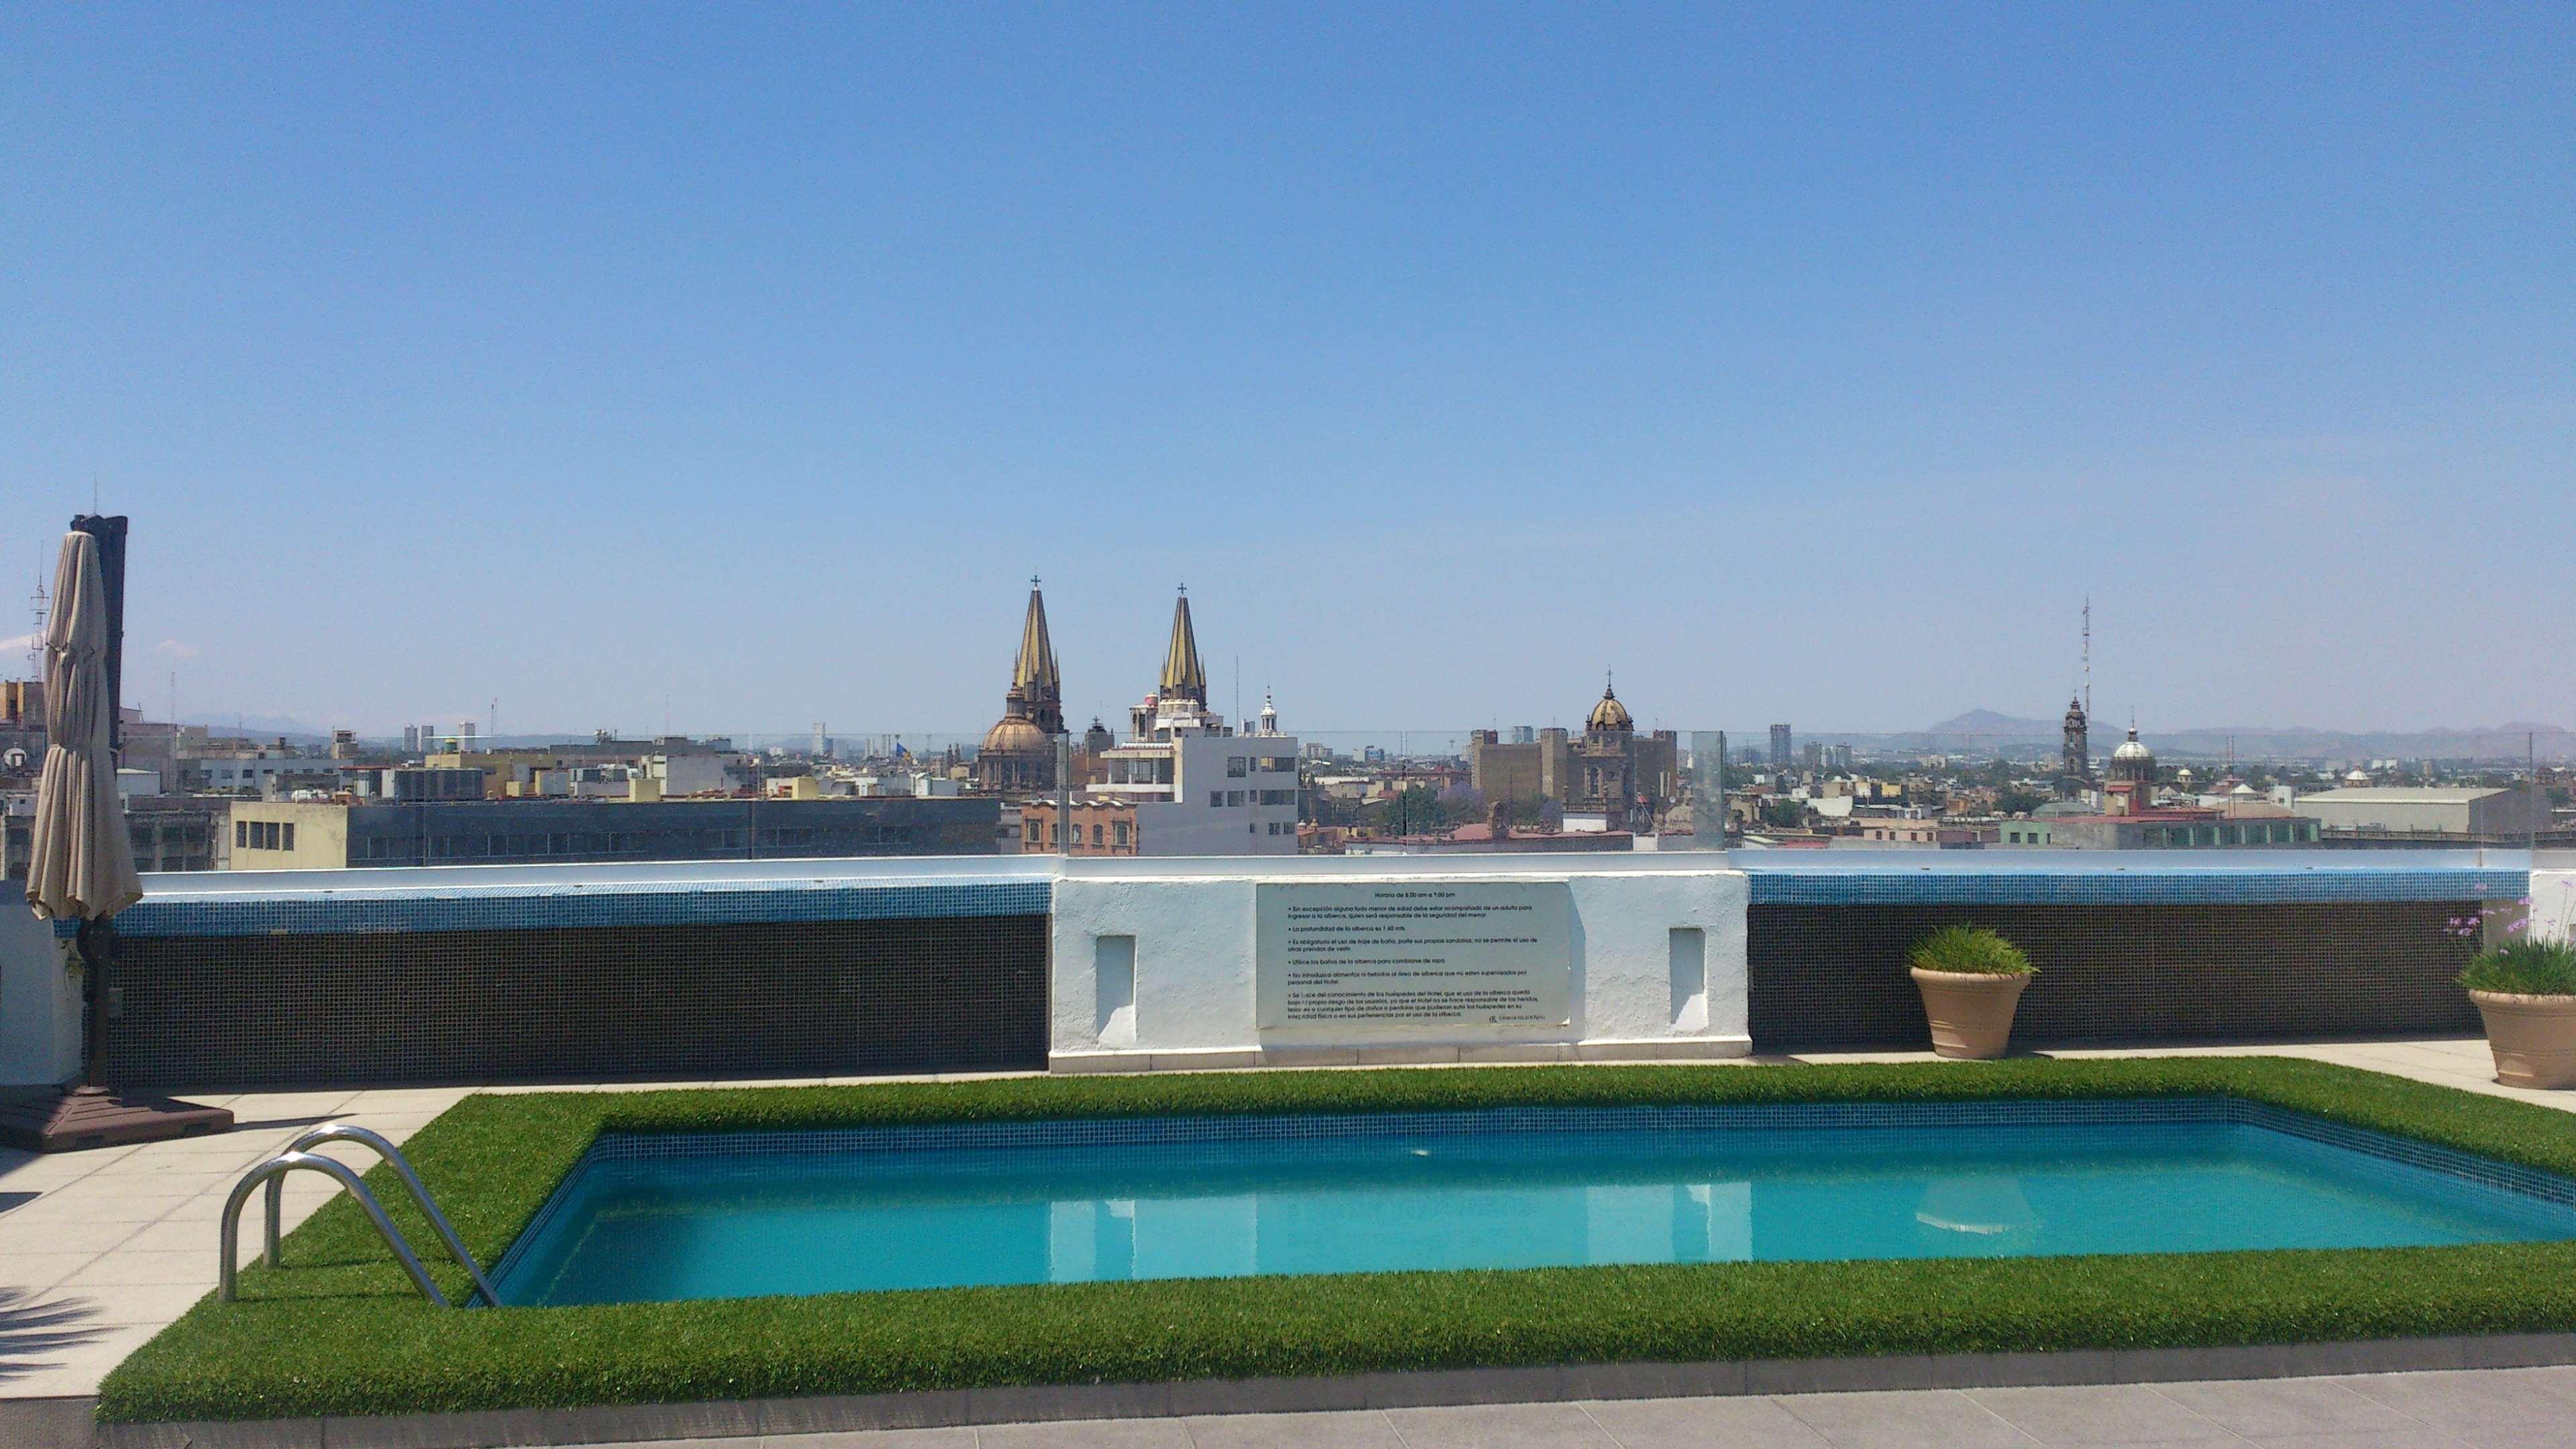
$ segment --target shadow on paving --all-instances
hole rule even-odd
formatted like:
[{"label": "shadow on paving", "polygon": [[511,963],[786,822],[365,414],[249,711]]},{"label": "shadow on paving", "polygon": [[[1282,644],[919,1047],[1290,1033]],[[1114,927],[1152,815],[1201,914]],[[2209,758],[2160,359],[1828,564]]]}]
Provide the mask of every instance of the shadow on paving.
[{"label": "shadow on paving", "polygon": [[86,1323],[96,1311],[81,1300],[36,1303],[24,1290],[0,1289],[0,1383],[55,1366],[50,1356],[81,1346],[101,1336],[106,1329]]}]

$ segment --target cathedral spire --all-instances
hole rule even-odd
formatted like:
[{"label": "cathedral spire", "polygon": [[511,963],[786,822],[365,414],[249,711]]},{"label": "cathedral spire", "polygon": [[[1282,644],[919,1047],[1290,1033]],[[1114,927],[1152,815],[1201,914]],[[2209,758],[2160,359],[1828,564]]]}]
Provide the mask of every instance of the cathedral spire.
[{"label": "cathedral spire", "polygon": [[1025,691],[1037,687],[1060,692],[1060,678],[1050,636],[1038,579],[1033,575],[1025,620],[1012,680],[1013,687]]},{"label": "cathedral spire", "polygon": [[1207,702],[1207,683],[1196,642],[1184,584],[1176,603],[1171,634],[1158,688],[1158,697],[1165,702],[1186,698],[1204,708]]}]

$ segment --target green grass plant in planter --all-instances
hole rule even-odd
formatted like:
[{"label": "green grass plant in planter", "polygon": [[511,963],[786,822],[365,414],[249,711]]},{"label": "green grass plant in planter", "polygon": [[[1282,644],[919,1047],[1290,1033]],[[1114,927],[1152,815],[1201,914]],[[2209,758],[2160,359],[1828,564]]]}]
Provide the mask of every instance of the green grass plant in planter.
[{"label": "green grass plant in planter", "polygon": [[1909,956],[1909,972],[1922,994],[1936,1056],[1977,1060],[1998,1057],[2005,1052],[2020,995],[2036,971],[2025,953],[1992,929],[1955,925],[1939,929],[1916,944]]},{"label": "green grass plant in planter", "polygon": [[2525,938],[2483,951],[2459,977],[2481,1012],[2497,1068],[2496,1081],[2507,1085],[2547,1089],[2576,1086],[2576,944],[2561,940],[2535,940]]}]

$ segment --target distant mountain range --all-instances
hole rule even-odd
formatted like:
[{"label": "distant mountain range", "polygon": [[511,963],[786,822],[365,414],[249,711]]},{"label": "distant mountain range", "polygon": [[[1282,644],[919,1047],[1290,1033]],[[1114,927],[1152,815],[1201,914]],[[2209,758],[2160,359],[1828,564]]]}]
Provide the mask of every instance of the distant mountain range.
[{"label": "distant mountain range", "polygon": [[[2417,731],[2345,731],[2298,727],[2231,725],[2141,731],[2141,737],[2161,754],[2175,757],[2313,759],[2430,758],[2520,761],[2530,752],[2545,760],[2576,759],[2576,732],[2551,724],[2512,722],[2483,727],[2443,727]],[[2011,716],[1980,707],[1915,731],[1886,734],[1817,733],[1814,739],[1878,749],[1966,752],[2038,745],[2053,749],[2061,736],[2062,719]],[[2096,720],[2092,742],[2097,755],[2126,730]]]},{"label": "distant mountain range", "polygon": [[256,715],[241,715],[217,719],[195,718],[180,721],[183,725],[204,727],[212,734],[265,739],[283,737],[299,744],[329,741],[329,730],[287,717]]}]

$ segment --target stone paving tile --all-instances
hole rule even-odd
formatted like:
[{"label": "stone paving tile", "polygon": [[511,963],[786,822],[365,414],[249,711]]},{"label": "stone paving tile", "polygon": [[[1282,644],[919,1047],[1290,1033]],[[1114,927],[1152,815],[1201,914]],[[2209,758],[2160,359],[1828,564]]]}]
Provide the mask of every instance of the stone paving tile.
[{"label": "stone paving tile", "polygon": [[1086,1449],[1193,1449],[1189,1430],[1181,1420],[1169,1418],[1150,1419],[1093,1420],[1058,1423],[1015,1424],[984,1426],[976,1431],[981,1449],[1052,1449],[1066,1445],[1079,1445]]},{"label": "stone paving tile", "polygon": [[2229,1441],[2237,1437],[2227,1429],[2143,1384],[1969,1390],[1967,1396],[1985,1409],[2046,1444],[2054,1446],[2106,1446]]},{"label": "stone paving tile", "polygon": [[[211,1271],[217,1254],[218,1230],[214,1219],[173,1218],[141,1226],[122,1247],[123,1251],[152,1252],[193,1252],[205,1257]],[[243,1241],[245,1263],[255,1254],[257,1243],[256,1212],[245,1213]]]},{"label": "stone paving tile", "polygon": [[5,1173],[0,1173],[0,1187],[12,1191],[45,1191],[72,1183],[89,1176],[130,1155],[132,1149],[99,1149],[92,1153],[60,1153],[37,1156],[9,1167]]},{"label": "stone paving tile", "polygon": [[1775,1400],[1764,1396],[1592,1401],[1582,1405],[1594,1420],[1625,1449],[1706,1449],[1710,1446],[1738,1446],[1749,1449],[1822,1449],[1831,1442]]},{"label": "stone paving tile", "polygon": [[[650,1441],[649,1449],[759,1449],[763,1441],[757,1436],[733,1436],[720,1438],[697,1438]],[[566,1449],[623,1449],[623,1446],[604,1444],[566,1446]]]},{"label": "stone paving tile", "polygon": [[162,1330],[159,1324],[129,1325],[80,1324],[68,1327],[44,1345],[21,1347],[16,1343],[0,1355],[0,1393],[12,1398],[86,1395],[95,1392],[97,1382],[116,1365]]},{"label": "stone paving tile", "polygon": [[22,1253],[47,1252],[101,1253],[131,1242],[147,1225],[129,1221],[96,1218],[75,1214],[57,1214],[19,1221],[19,1213],[0,1214],[0,1260]]},{"label": "stone paving tile", "polygon": [[97,1259],[98,1252],[68,1251],[13,1251],[0,1256],[0,1289],[39,1290],[49,1288]]},{"label": "stone paving tile", "polygon": [[2172,1383],[2153,1385],[2154,1392],[2237,1434],[2249,1438],[2395,1431],[2416,1423],[2395,1410],[2328,1378]]},{"label": "stone paving tile", "polygon": [[1956,1391],[1875,1392],[1779,1396],[1775,1401],[1840,1449],[2029,1449],[2033,1438],[1964,1394]]},{"label": "stone paving tile", "polygon": [[65,1291],[85,1291],[93,1288],[187,1284],[210,1286],[219,1268],[218,1254],[211,1245],[204,1250],[127,1250],[103,1254],[59,1282]]},{"label": "stone paving tile", "polygon": [[1382,1412],[1372,1411],[1323,1412],[1194,1416],[1182,1420],[1196,1449],[1296,1449],[1300,1446],[1328,1446],[1332,1449],[1407,1449],[1406,1441]]},{"label": "stone paving tile", "polygon": [[1392,1409],[1384,1412],[1408,1449],[1617,1449],[1617,1442],[1577,1403],[1530,1403]]},{"label": "stone paving tile", "polygon": [[203,1284],[129,1285],[75,1289],[58,1287],[47,1292],[41,1302],[75,1309],[85,1324],[109,1327],[140,1326],[161,1327],[173,1322],[213,1289],[212,1254],[207,1254],[208,1276]]},{"label": "stone paving tile", "polygon": [[2396,1430],[2349,1433],[2323,1433],[2280,1438],[2264,1438],[2245,1441],[2259,1449],[2491,1449],[2484,1442],[2475,1443],[2425,1426],[2418,1425]]},{"label": "stone paving tile", "polygon": [[760,1437],[760,1449],[977,1449],[974,1428],[873,1428],[860,1434],[766,1434]]},{"label": "stone paving tile", "polygon": [[2576,1368],[2539,1368],[2496,1370],[2463,1370],[2347,1377],[2335,1381],[2417,1422],[2475,1442],[2488,1434],[2526,1433],[2555,1428],[2568,1442],[2576,1443]]}]

